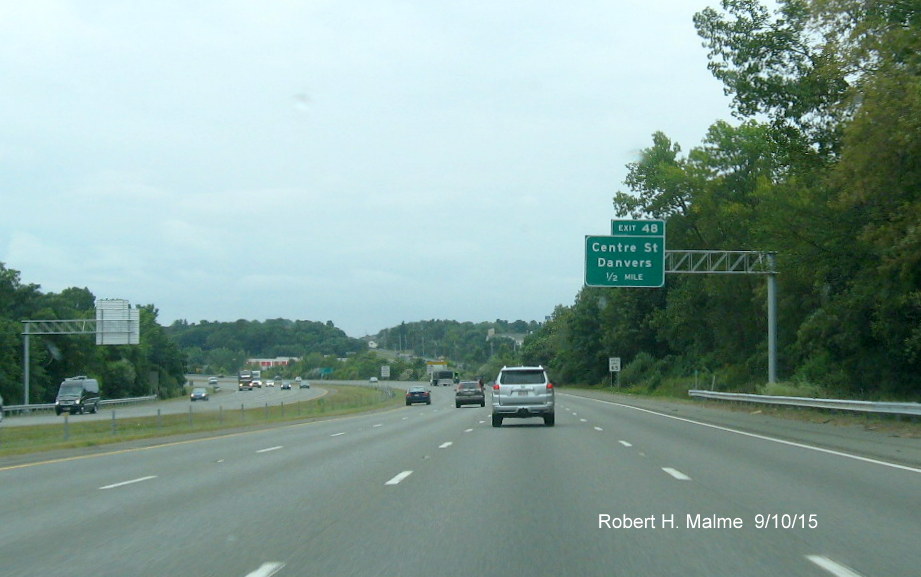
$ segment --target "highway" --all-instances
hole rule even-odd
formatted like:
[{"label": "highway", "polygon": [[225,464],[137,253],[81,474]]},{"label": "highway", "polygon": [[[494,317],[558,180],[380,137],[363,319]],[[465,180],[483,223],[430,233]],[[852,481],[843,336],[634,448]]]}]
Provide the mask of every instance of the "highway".
[{"label": "highway", "polygon": [[840,434],[835,448],[816,446],[811,439],[792,440],[782,421],[773,436],[761,418],[746,432],[747,415],[733,415],[733,426],[703,420],[707,414],[683,415],[668,405],[607,401],[558,392],[556,427],[544,427],[540,420],[509,420],[499,429],[489,425],[489,406],[455,409],[451,389],[434,389],[432,404],[194,440],[11,465],[0,462],[0,557],[3,576],[219,576],[223,577],[568,575],[618,577],[698,576],[915,577],[921,573],[921,469],[909,439],[901,461],[848,451]]}]

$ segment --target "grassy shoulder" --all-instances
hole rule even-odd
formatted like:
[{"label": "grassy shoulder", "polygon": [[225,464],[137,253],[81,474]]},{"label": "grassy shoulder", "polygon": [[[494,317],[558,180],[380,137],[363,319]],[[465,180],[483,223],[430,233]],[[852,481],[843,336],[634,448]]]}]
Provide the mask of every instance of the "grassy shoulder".
[{"label": "grassy shoulder", "polygon": [[211,411],[109,420],[83,421],[76,419],[59,424],[15,427],[0,427],[0,457],[111,445],[124,442],[226,432],[236,432],[241,430],[397,407],[405,404],[402,395],[388,393],[379,389],[355,386],[332,387],[327,395],[318,398],[273,406],[234,410]]}]

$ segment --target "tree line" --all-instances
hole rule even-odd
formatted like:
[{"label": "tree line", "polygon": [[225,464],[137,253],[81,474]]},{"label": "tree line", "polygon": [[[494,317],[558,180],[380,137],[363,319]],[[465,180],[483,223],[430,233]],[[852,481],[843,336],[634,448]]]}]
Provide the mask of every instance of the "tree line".
[{"label": "tree line", "polygon": [[[696,14],[693,22],[709,54],[709,68],[731,97],[735,122],[720,120],[711,125],[701,144],[687,151],[660,131],[635,163],[628,164],[627,189],[613,196],[614,211],[618,217],[664,219],[667,223],[666,249],[751,250],[777,252],[779,294],[779,371],[782,378],[811,392],[871,398],[919,398],[921,391],[921,3],[903,0],[781,0],[773,12],[756,0],[723,0],[719,9],[708,8]],[[548,323],[525,344],[524,359],[551,365],[564,380],[595,383],[609,381],[607,357],[622,356],[627,381],[654,389],[705,375],[706,385],[752,391],[767,378],[766,285],[761,277],[669,275],[664,289],[582,289],[571,306],[558,306]]]},{"label": "tree line", "polygon": [[166,332],[186,354],[190,370],[210,374],[228,373],[232,374],[245,365],[248,358],[303,357],[313,355],[321,357],[343,358],[368,349],[365,340],[349,337],[330,321],[325,322],[279,319],[261,321],[241,319],[233,322],[203,321],[191,323],[185,320],[177,320],[169,326]]}]

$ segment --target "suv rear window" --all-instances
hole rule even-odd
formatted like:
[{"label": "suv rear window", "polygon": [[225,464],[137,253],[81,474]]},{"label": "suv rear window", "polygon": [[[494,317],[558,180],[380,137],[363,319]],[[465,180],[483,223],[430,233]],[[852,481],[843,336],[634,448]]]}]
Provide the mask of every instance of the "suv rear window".
[{"label": "suv rear window", "polygon": [[543,370],[537,369],[535,370],[525,370],[503,371],[500,378],[500,384],[513,385],[545,384],[545,375]]}]

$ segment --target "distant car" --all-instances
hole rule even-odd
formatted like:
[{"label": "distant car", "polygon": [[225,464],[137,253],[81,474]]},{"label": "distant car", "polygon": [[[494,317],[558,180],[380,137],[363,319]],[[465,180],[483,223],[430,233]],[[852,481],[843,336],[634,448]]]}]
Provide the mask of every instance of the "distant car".
[{"label": "distant car", "polygon": [[303,389],[304,388],[310,389],[310,385],[309,381],[305,380],[299,380],[298,382],[299,388]]},{"label": "distant car", "polygon": [[291,390],[291,382],[287,380],[284,380],[281,385],[281,389],[284,390]]},{"label": "distant car", "polygon": [[430,406],[431,400],[430,392],[425,387],[419,386],[412,386],[406,393],[405,398],[407,406],[417,403],[424,403]]},{"label": "distant car", "polygon": [[379,382],[378,378],[376,377],[372,377],[369,379],[369,383],[375,384]]},{"label": "distant car", "polygon": [[191,391],[190,398],[191,401],[202,400],[209,401],[209,395],[207,389],[203,387],[196,387]]},{"label": "distant car", "polygon": [[462,405],[473,404],[478,404],[482,407],[485,407],[485,393],[479,382],[475,381],[463,381],[456,385],[455,392],[455,400],[456,408],[460,408]]},{"label": "distant car", "polygon": [[260,380],[253,380],[252,383],[252,387],[257,388],[262,388],[262,381]]},{"label": "distant car", "polygon": [[218,378],[214,376],[211,376],[208,381],[209,385],[217,385],[218,383]]},{"label": "distant car", "polygon": [[251,391],[253,388],[253,383],[250,381],[241,381],[238,386],[238,390],[240,391],[247,390]]},{"label": "distant car", "polygon": [[274,380],[268,380],[266,383],[266,387],[275,387],[275,383],[276,384]]}]

